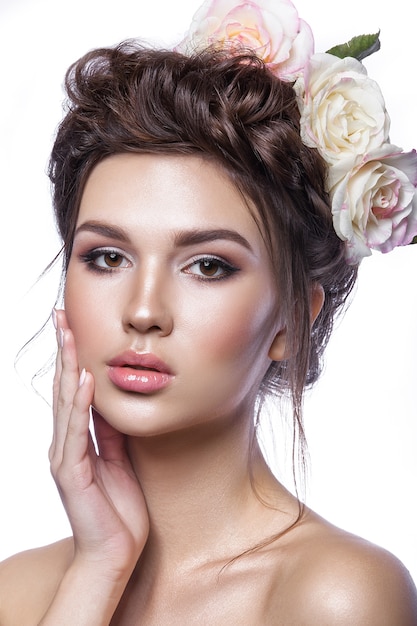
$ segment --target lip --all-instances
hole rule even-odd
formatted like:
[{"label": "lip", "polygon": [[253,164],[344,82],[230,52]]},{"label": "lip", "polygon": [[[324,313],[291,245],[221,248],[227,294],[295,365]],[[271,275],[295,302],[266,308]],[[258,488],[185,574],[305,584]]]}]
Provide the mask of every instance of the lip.
[{"label": "lip", "polygon": [[108,375],[111,382],[122,390],[142,394],[148,394],[156,392],[165,388],[172,382],[174,376],[167,364],[151,353],[139,353],[129,350],[117,356],[108,363]]}]

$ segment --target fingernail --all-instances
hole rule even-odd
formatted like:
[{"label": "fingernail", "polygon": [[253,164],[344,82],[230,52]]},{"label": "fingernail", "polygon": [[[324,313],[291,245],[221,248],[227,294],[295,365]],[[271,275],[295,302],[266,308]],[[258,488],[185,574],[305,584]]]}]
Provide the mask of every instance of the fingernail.
[{"label": "fingernail", "polygon": [[63,348],[64,344],[64,329],[60,328],[59,331],[59,339],[60,347]]},{"label": "fingernail", "polygon": [[52,310],[52,318],[53,324],[55,329],[57,329],[57,315],[56,310],[54,307]]},{"label": "fingernail", "polygon": [[83,384],[85,380],[86,376],[86,372],[85,368],[83,368],[80,375],[79,382],[79,386],[80,388]]}]

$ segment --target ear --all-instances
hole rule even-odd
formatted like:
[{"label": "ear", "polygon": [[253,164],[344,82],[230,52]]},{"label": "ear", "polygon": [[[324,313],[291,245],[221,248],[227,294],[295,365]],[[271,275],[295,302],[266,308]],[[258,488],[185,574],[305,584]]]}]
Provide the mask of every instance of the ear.
[{"label": "ear", "polygon": [[[274,361],[283,361],[291,356],[289,352],[287,352],[287,329],[285,325],[278,332],[274,338],[268,353],[269,358]],[[311,290],[310,313],[310,320],[311,326],[313,325],[322,308],[324,301],[324,291],[322,285],[319,283],[313,283]]]},{"label": "ear", "polygon": [[325,299],[324,290],[320,283],[313,283],[311,291],[311,301],[310,314],[311,326],[313,325],[322,308]]},{"label": "ear", "polygon": [[287,343],[286,339],[287,333],[287,329],[285,325],[278,332],[275,336],[268,353],[269,358],[274,361],[280,361],[284,360],[290,356],[286,352]]}]

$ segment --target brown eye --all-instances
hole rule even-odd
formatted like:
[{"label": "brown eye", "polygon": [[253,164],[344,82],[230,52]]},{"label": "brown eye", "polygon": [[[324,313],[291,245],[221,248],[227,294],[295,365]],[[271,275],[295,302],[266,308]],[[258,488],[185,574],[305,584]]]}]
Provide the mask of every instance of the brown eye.
[{"label": "brown eye", "polygon": [[203,259],[205,260],[200,261],[199,266],[200,271],[202,275],[206,276],[211,277],[215,276],[220,268],[218,262],[214,260],[207,259]]},{"label": "brown eye", "polygon": [[122,253],[115,249],[103,249],[98,248],[80,256],[81,261],[87,264],[88,268],[100,272],[111,272],[114,270],[127,268],[131,265],[131,261]]},{"label": "brown eye", "polygon": [[115,252],[109,252],[104,254],[103,255],[103,259],[105,263],[108,267],[115,268],[120,267],[123,261],[123,256]]},{"label": "brown eye", "polygon": [[213,256],[207,256],[194,259],[190,264],[185,267],[183,271],[187,274],[193,275],[198,279],[212,282],[227,278],[239,270],[235,267],[234,267],[224,260]]}]

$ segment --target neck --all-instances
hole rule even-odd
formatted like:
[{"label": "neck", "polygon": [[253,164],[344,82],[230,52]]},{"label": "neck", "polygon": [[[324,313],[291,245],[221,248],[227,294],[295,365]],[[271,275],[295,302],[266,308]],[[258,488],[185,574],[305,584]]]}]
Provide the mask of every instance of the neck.
[{"label": "neck", "polygon": [[253,479],[257,485],[263,484],[261,496],[268,497],[265,490],[274,494],[274,505],[277,504],[277,491],[281,490],[280,500],[288,499],[288,495],[275,480],[266,465],[254,436],[253,419],[233,419],[228,423],[212,423],[157,437],[129,438],[129,454],[146,498],[150,518],[151,528],[146,553],[152,563],[166,561],[172,565],[173,561],[184,563],[188,560],[195,562],[197,553],[201,562],[213,559],[213,546],[217,552],[217,558],[227,560],[249,548],[248,541],[248,528],[251,535],[259,535],[259,540],[265,537],[265,531],[259,528],[260,515],[270,514],[270,510],[261,503],[253,488]]}]

